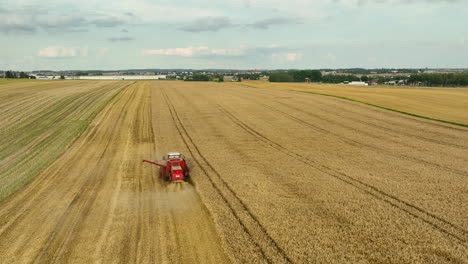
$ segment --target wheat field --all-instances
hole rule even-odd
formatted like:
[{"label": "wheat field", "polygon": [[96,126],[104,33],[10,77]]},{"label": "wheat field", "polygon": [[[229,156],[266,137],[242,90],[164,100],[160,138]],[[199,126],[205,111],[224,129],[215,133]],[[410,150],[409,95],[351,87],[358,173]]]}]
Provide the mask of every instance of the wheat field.
[{"label": "wheat field", "polygon": [[[232,84],[207,82],[142,81],[129,84],[109,84],[117,94],[108,101],[77,139],[63,153],[25,186],[0,203],[0,254],[7,263],[86,263],[93,262],[116,263],[467,263],[468,254],[468,128],[414,117],[338,98],[294,91],[295,87],[257,83]],[[187,157],[191,172],[191,182],[184,184],[167,184],[157,178],[157,168],[141,162],[142,158],[156,160],[168,151],[180,151]],[[449,114],[440,112],[438,116],[462,123],[465,110],[456,104],[447,105],[451,97],[455,102],[462,96],[460,90],[446,90],[446,98],[440,102],[453,110]],[[363,87],[338,94],[358,100],[374,100]],[[21,101],[37,101],[26,93],[10,100],[11,106],[21,107]],[[98,93],[102,88],[101,82],[83,84],[80,88]],[[391,103],[391,96],[384,101],[401,111],[416,111],[410,108],[399,108],[400,102]],[[58,89],[44,101],[63,96]],[[20,120],[23,115],[12,110],[11,117]],[[36,114],[33,104],[23,108]],[[418,97],[402,96],[416,103]],[[57,121],[75,119],[65,116]],[[72,116],[82,111],[78,106]],[[52,89],[54,82],[43,86]]]},{"label": "wheat field", "polygon": [[279,83],[270,83],[254,81],[249,81],[242,84],[249,86],[260,88],[287,90],[324,94],[333,96],[344,97],[362,102],[422,116],[437,119],[468,125],[468,88],[461,87],[455,88],[419,87],[383,86],[368,86],[360,87],[344,85],[323,84]]}]

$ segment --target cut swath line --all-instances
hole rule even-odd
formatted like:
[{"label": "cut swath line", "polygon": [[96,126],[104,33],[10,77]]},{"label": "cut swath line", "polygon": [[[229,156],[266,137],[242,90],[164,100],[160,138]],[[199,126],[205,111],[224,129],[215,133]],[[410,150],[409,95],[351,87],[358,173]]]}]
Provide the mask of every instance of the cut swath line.
[{"label": "cut swath line", "polygon": [[225,113],[227,117],[244,130],[264,143],[297,160],[309,166],[348,184],[402,211],[430,225],[436,229],[459,241],[464,243],[468,242],[468,231],[467,231],[444,219],[422,209],[393,195],[387,193],[369,184],[343,173],[335,171],[333,169],[317,163],[316,161],[310,159],[306,156],[290,150],[282,145],[271,140],[267,137],[254,129],[239,119],[230,112],[220,105],[217,105],[221,112]]},{"label": "cut swath line", "polygon": [[306,91],[289,90],[296,92],[312,94],[337,98],[354,102],[359,103],[378,108],[386,110],[403,114],[419,118],[440,122],[457,126],[466,127],[468,127],[468,124],[464,124],[446,120],[429,117],[416,114],[403,111],[386,107],[381,106],[361,101],[341,96],[334,95],[321,93]]},{"label": "cut swath line", "polygon": [[[274,263],[271,256],[267,256],[267,251],[256,241],[260,239],[253,234],[246,225],[254,225],[256,229],[261,230],[262,236],[263,238],[268,244],[277,254],[276,259],[281,258],[282,262],[293,263],[284,251],[268,233],[265,228],[237,195],[231,187],[227,184],[219,173],[202,154],[190,135],[185,128],[167,94],[161,89],[164,98],[169,108],[173,120],[176,126],[178,133],[182,139],[193,159],[204,173],[216,191],[221,197],[228,207],[245,232],[251,237],[252,241],[259,250],[263,258],[269,263]],[[233,202],[225,196],[231,196],[248,218],[250,223],[244,223],[239,214],[234,208]],[[222,188],[218,186],[207,169],[213,172],[217,176],[217,180],[222,184]],[[220,188],[226,189],[229,193],[225,194]],[[196,159],[195,153],[201,159]]]}]

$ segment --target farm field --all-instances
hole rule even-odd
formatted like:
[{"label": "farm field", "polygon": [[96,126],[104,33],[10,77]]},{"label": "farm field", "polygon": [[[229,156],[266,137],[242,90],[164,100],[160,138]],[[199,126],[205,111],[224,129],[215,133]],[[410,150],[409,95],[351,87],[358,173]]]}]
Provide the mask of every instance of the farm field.
[{"label": "farm field", "polygon": [[[114,82],[109,86],[122,90],[107,103],[70,147],[27,185],[0,203],[0,254],[6,263],[38,262],[43,263],[88,262],[122,263],[376,263],[468,263],[468,128],[412,117],[332,97],[295,92],[288,88],[249,83],[266,89],[251,88],[234,84],[166,81],[147,81],[134,83]],[[192,183],[168,185],[156,177],[157,168],[141,161],[146,158],[156,160],[169,151],[179,151],[187,156],[192,169]],[[464,108],[454,104],[451,109],[451,118],[465,116]],[[8,100],[13,105],[29,98],[26,92]],[[81,87],[98,92],[103,88],[97,81],[94,87],[88,82]],[[23,112],[16,112],[11,116],[20,118]],[[365,88],[355,88],[350,96]],[[52,96],[62,96],[56,90]],[[451,95],[457,99],[458,91]],[[75,118],[63,116],[67,121]]]},{"label": "farm field", "polygon": [[0,85],[12,83],[27,82],[37,82],[36,80],[30,79],[12,79],[0,78]]},{"label": "farm field", "polygon": [[85,82],[81,81],[65,82],[29,81],[13,81],[0,87],[0,201],[28,182],[62,154],[65,150],[84,130],[97,114],[128,82]]},{"label": "farm field", "polygon": [[377,86],[372,86],[362,87],[339,85],[325,84],[318,84],[270,83],[254,81],[244,83],[252,87],[287,90],[292,90],[325,94],[344,97],[363,102],[423,116],[438,119],[464,124],[468,126],[468,88],[445,88],[423,87]]}]

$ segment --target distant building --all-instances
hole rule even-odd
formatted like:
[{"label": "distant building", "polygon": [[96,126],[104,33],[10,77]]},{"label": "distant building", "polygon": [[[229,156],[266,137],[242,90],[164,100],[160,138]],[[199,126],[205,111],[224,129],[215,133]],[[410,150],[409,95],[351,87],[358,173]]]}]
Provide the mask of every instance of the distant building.
[{"label": "distant building", "polygon": [[72,79],[89,80],[164,80],[166,79],[166,75],[119,75],[115,76],[77,76]]},{"label": "distant building", "polygon": [[238,81],[238,77],[234,76],[225,76],[223,77],[224,81],[228,82],[226,81],[236,82]]},{"label": "distant building", "polygon": [[347,85],[356,86],[368,86],[368,83],[364,82],[356,81],[352,81],[354,82],[351,82]]},{"label": "distant building", "polygon": [[325,71],[321,71],[321,74],[324,75],[335,75],[338,73],[335,71],[331,71],[329,72]]}]

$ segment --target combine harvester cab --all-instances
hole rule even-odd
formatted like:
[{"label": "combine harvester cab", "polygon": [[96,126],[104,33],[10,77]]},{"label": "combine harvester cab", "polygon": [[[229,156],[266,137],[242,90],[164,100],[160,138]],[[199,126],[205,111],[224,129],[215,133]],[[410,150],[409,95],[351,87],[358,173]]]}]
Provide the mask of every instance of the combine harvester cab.
[{"label": "combine harvester cab", "polygon": [[169,152],[163,159],[162,164],[161,164],[146,160],[143,161],[160,167],[159,174],[160,178],[161,178],[172,183],[183,182],[187,182],[189,175],[189,170],[184,156],[177,152]]}]

